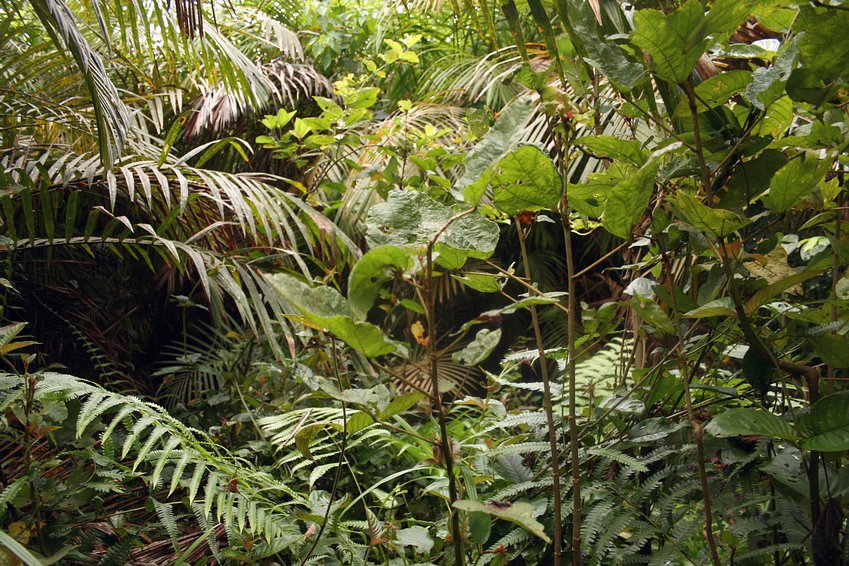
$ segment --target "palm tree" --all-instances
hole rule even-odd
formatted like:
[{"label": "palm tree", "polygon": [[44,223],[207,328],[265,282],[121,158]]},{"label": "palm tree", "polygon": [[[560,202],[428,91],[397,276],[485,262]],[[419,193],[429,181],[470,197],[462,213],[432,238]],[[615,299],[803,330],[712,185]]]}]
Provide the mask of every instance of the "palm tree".
[{"label": "palm tree", "polygon": [[172,297],[183,296],[209,310],[199,318],[223,323],[232,312],[249,333],[265,336],[274,354],[292,353],[297,340],[285,315],[288,308],[262,277],[267,269],[291,269],[311,277],[318,264],[305,258],[321,258],[329,270],[354,258],[357,249],[319,210],[298,198],[285,179],[264,172],[254,164],[252,145],[233,135],[266,111],[330,92],[330,84],[305,62],[297,35],[263,9],[248,2],[202,14],[187,8],[196,4],[176,2],[173,14],[160,2],[131,3],[34,0],[24,7],[0,3],[0,78],[0,117],[4,147],[0,151],[0,187],[7,241],[4,251],[12,294],[3,316],[8,320],[27,320],[45,343],[41,352],[74,368],[143,377],[162,342],[186,331]]}]

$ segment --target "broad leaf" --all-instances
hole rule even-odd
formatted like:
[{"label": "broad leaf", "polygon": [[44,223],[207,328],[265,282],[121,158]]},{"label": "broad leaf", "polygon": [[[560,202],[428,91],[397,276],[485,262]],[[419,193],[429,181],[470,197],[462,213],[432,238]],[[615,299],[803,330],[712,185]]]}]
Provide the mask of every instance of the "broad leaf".
[{"label": "broad leaf", "polygon": [[643,77],[644,69],[642,65],[628,57],[623,49],[608,39],[599,37],[598,26],[589,4],[583,0],[568,0],[568,26],[571,30],[571,38],[575,46],[588,63],[599,69],[613,84],[625,90],[631,89]]},{"label": "broad leaf", "polygon": [[525,482],[533,480],[534,476],[533,472],[523,462],[522,456],[518,454],[504,454],[497,457],[493,465],[493,470],[502,478],[515,484],[519,484]]},{"label": "broad leaf", "polygon": [[543,525],[532,516],[535,510],[534,506],[526,502],[495,502],[487,504],[480,501],[466,500],[459,500],[454,502],[454,507],[465,511],[485,513],[518,525],[540,538],[547,543],[552,541],[546,534]]},{"label": "broad leaf", "polygon": [[770,106],[784,95],[784,86],[792,71],[799,52],[796,43],[796,38],[792,38],[783,45],[779,54],[772,66],[755,69],[752,74],[752,81],[747,87],[743,95],[745,99],[761,110]]},{"label": "broad leaf", "polygon": [[732,317],[736,317],[737,315],[733,302],[729,297],[723,297],[709,302],[695,309],[686,312],[684,316],[688,318],[706,318],[718,316]]},{"label": "broad leaf", "polygon": [[492,519],[488,514],[477,512],[469,513],[469,528],[472,542],[480,546],[484,545],[487,541],[491,533],[491,527]]},{"label": "broad leaf", "polygon": [[617,161],[624,161],[639,167],[645,164],[648,159],[649,154],[642,149],[642,145],[639,141],[623,139],[607,135],[600,135],[598,136],[588,136],[577,138],[574,143],[584,147],[587,151],[595,156],[607,158]]},{"label": "broad leaf", "polygon": [[461,275],[452,275],[452,278],[460,282],[466,286],[477,291],[487,293],[493,293],[501,291],[507,280],[506,276],[480,272],[465,272]]},{"label": "broad leaf", "polygon": [[823,398],[816,402],[809,411],[801,416],[799,422],[799,428],[804,439],[800,445],[806,449],[827,452],[840,451],[849,449],[849,392],[840,392]]},{"label": "broad leaf", "polygon": [[[745,90],[752,80],[752,72],[744,70],[732,70],[714,76],[697,85],[694,90],[695,94],[697,111],[702,112],[724,104],[734,95]],[[674,113],[674,117],[686,117],[690,115],[690,110],[686,100],[682,98]]]},{"label": "broad leaf", "polygon": [[806,5],[800,9],[796,25],[796,32],[802,32],[798,41],[799,52],[805,69],[812,72],[820,79],[828,82],[836,80],[845,83],[849,69],[849,36],[846,32],[849,27],[849,13],[841,9],[818,9]]},{"label": "broad leaf", "polygon": [[349,279],[348,298],[353,313],[361,320],[365,318],[378,296],[381,286],[392,279],[397,271],[406,271],[412,267],[413,261],[408,252],[394,246],[388,245],[370,250],[357,262],[352,271]]},{"label": "broad leaf", "polygon": [[292,276],[284,274],[276,274],[269,277],[276,290],[290,303],[298,309],[307,321],[322,328],[327,329],[353,348],[370,357],[388,354],[396,350],[396,345],[386,337],[380,329],[371,324],[354,320],[354,315],[347,301],[335,290],[329,287],[312,287]]},{"label": "broad leaf", "polygon": [[422,393],[417,391],[406,393],[395,398],[377,415],[380,420],[384,420],[401,413],[411,408],[421,401],[426,396]]},{"label": "broad leaf", "polygon": [[562,180],[551,159],[535,146],[522,146],[506,155],[493,166],[489,180],[493,188],[494,204],[502,211],[512,216],[525,211],[535,212],[541,210],[555,210],[562,194]]},{"label": "broad leaf", "polygon": [[689,0],[681,7],[668,15],[656,10],[637,10],[634,16],[634,20],[636,28],[632,36],[633,43],[646,50],[652,58],[652,65],[659,76],[668,81],[678,84],[683,83],[689,76],[707,46],[702,3],[698,0]]},{"label": "broad leaf", "polygon": [[733,0],[718,0],[706,16],[703,12],[703,4],[698,0],[688,0],[684,5],[668,15],[656,10],[637,10],[634,17],[636,29],[632,36],[633,43],[645,49],[652,58],[652,65],[661,78],[679,84],[683,83],[689,76],[708,44],[708,36],[715,33],[720,40],[728,37],[755,7],[750,3]]},{"label": "broad leaf", "polygon": [[470,343],[461,351],[452,354],[453,361],[471,366],[477,365],[486,359],[490,355],[497,345],[501,337],[501,329],[492,330],[484,329],[478,332],[474,340]]},{"label": "broad leaf", "polygon": [[[524,127],[531,116],[534,108],[533,99],[529,94],[518,98],[502,111],[499,118],[490,130],[484,137],[472,150],[466,158],[465,172],[456,185],[454,193],[461,199],[464,189],[479,179],[489,167],[518,145],[522,138]],[[469,201],[473,205],[478,203]]]},{"label": "broad leaf", "polygon": [[799,284],[823,273],[822,269],[812,269],[784,277],[774,282],[763,289],[757,291],[745,305],[745,310],[747,314],[751,314],[769,300],[777,296],[783,292],[794,287]]},{"label": "broad leaf", "polygon": [[396,534],[396,539],[399,544],[403,546],[411,546],[415,548],[417,553],[428,554],[433,549],[434,542],[429,533],[427,528],[420,526],[413,526],[411,527],[398,530]]},{"label": "broad leaf", "polygon": [[784,166],[774,175],[770,184],[769,193],[761,197],[762,202],[771,210],[778,212],[785,212],[794,206],[806,195],[812,192],[831,166],[831,161],[821,159],[813,152],[808,152],[804,158],[793,159]]},{"label": "broad leaf", "polygon": [[729,409],[710,421],[705,430],[714,436],[721,437],[753,435],[790,440],[796,439],[796,434],[791,424],[785,420],[767,411],[752,408]]},{"label": "broad leaf", "polygon": [[696,198],[683,193],[679,194],[669,199],[675,209],[685,221],[694,227],[717,238],[722,238],[735,232],[747,224],[749,220],[730,210],[709,207],[703,204]]},{"label": "broad leaf", "polygon": [[421,192],[396,190],[390,192],[387,201],[371,207],[367,219],[367,240],[370,247],[374,248],[385,245],[390,245],[422,254],[431,240],[441,229],[441,234],[434,249],[451,262],[451,267],[461,264],[469,257],[487,258],[494,252],[499,232],[498,225],[474,212],[450,221],[463,209],[446,207]]},{"label": "broad leaf", "polygon": [[849,368],[849,339],[846,335],[832,334],[821,334],[823,335],[813,336],[808,339],[819,357],[830,367],[836,369],[840,369]]},{"label": "broad leaf", "polygon": [[634,225],[644,214],[652,195],[656,176],[659,168],[659,161],[652,160],[626,179],[614,186],[608,198],[604,213],[603,222],[604,227],[612,234],[625,239],[629,238]]}]

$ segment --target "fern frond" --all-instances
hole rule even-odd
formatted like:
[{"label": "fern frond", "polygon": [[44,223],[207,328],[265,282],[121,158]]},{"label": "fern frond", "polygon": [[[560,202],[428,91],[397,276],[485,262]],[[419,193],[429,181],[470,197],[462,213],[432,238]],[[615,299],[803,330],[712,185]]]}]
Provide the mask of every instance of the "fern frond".
[{"label": "fern frond", "polygon": [[[100,438],[103,447],[120,426],[127,431],[122,443],[122,458],[132,458],[132,465],[127,472],[146,480],[152,490],[157,488],[167,468],[171,471],[171,491],[181,485],[186,488],[188,503],[201,503],[202,516],[217,522],[223,520],[228,527],[240,532],[247,530],[263,536],[270,545],[280,533],[291,533],[291,521],[286,508],[294,504],[305,505],[306,501],[288,486],[274,479],[266,472],[255,469],[248,463],[229,454],[199,431],[187,427],[160,407],[134,397],[108,392],[93,384],[69,375],[46,372],[37,375],[35,400],[53,399],[80,400],[86,410],[85,418],[77,420],[77,433],[81,434],[95,422],[108,422]],[[154,501],[156,511],[172,538],[176,540],[178,533],[170,504]],[[141,475],[141,467],[153,470],[151,477]],[[192,475],[187,479],[183,473],[192,464]],[[202,489],[202,500],[198,496]]]},{"label": "fern frond", "polygon": [[174,516],[172,505],[159,502],[155,499],[151,498],[155,511],[167,533],[171,539],[175,552],[180,553],[181,551],[178,540],[180,535],[176,520]]}]

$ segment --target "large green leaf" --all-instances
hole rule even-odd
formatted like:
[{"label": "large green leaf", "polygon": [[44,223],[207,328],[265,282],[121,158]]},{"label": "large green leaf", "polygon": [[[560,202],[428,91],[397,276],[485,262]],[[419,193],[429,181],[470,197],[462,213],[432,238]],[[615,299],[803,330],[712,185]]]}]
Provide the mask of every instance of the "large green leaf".
[{"label": "large green leaf", "polygon": [[642,148],[642,144],[636,140],[623,139],[607,135],[600,135],[596,136],[586,136],[575,139],[574,143],[584,147],[587,151],[595,156],[608,158],[617,161],[624,161],[632,164],[638,167],[642,166],[648,160],[649,154]]},{"label": "large green leaf", "polygon": [[801,32],[798,45],[804,68],[815,73],[817,77],[828,82],[836,80],[845,83],[849,69],[849,36],[846,32],[849,27],[849,12],[839,9],[821,9],[805,6],[800,9],[796,24],[796,31]]},{"label": "large green leaf", "polygon": [[480,363],[486,359],[492,352],[497,345],[501,337],[501,329],[490,330],[488,329],[482,329],[477,334],[473,341],[460,351],[452,354],[452,359],[456,362],[472,366]]},{"label": "large green leaf", "polygon": [[806,195],[813,191],[831,166],[831,161],[819,158],[815,152],[809,152],[802,158],[793,159],[775,173],[771,181],[769,193],[761,197],[765,206],[776,212],[785,212],[794,206]]},{"label": "large green leaf", "polygon": [[633,43],[646,50],[652,58],[652,65],[658,75],[665,80],[680,84],[687,79],[708,45],[704,31],[705,19],[702,4],[699,0],[689,0],[681,7],[668,15],[658,10],[637,10],[634,16],[635,28],[632,37]]},{"label": "large green leaf", "polygon": [[434,546],[434,542],[429,533],[427,528],[420,526],[414,526],[398,530],[396,534],[396,540],[399,545],[404,546],[411,546],[415,548],[418,553],[428,554]]},{"label": "large green leaf", "polygon": [[452,268],[460,267],[467,257],[487,258],[494,252],[499,232],[498,225],[475,212],[469,213],[450,222],[463,209],[446,207],[421,192],[396,190],[389,192],[387,201],[371,207],[367,219],[367,240],[370,247],[389,245],[410,250],[414,253],[423,253],[427,245],[437,232],[442,230],[434,249],[442,256],[439,263]]},{"label": "large green leaf", "polygon": [[614,186],[608,197],[604,213],[603,222],[604,227],[611,233],[622,238],[628,238],[634,225],[644,214],[652,195],[656,176],[659,168],[659,160],[651,160],[633,174]]},{"label": "large green leaf", "polygon": [[477,291],[487,293],[495,293],[501,291],[507,280],[508,277],[489,273],[465,271],[462,275],[452,275],[452,278],[460,282],[466,286]]},{"label": "large green leaf", "polygon": [[610,40],[599,38],[598,25],[589,3],[583,0],[568,0],[568,26],[571,30],[571,38],[576,48],[586,61],[600,70],[616,86],[624,90],[630,89],[640,80],[644,72],[643,66],[629,58],[623,49]]},{"label": "large green leaf", "polygon": [[769,412],[760,409],[748,408],[727,410],[710,421],[705,430],[714,436],[721,437],[749,435],[755,435],[773,438],[792,440],[796,438],[796,434],[791,424],[785,420]]},{"label": "large green leaf", "polygon": [[506,155],[493,166],[489,182],[493,186],[494,203],[501,210],[511,216],[524,211],[552,210],[556,208],[562,193],[562,180],[551,159],[535,146],[522,146]]},{"label": "large green leaf", "polygon": [[709,43],[708,35],[715,34],[719,40],[723,34],[728,35],[742,22],[756,5],[738,0],[718,0],[708,14],[704,15],[702,2],[698,0],[689,0],[681,7],[667,15],[657,10],[637,10],[634,16],[634,20],[636,28],[632,36],[633,43],[645,49],[652,58],[652,66],[661,78],[679,84],[687,79]]},{"label": "large green leaf", "polygon": [[614,162],[606,170],[590,174],[583,184],[569,184],[568,191],[569,208],[593,218],[602,218],[608,197],[616,186],[635,171],[633,167],[623,164]]},{"label": "large green leaf", "polygon": [[837,334],[822,334],[808,338],[811,344],[819,357],[829,366],[836,369],[843,369],[849,367],[849,337]]},{"label": "large green leaf", "polygon": [[806,449],[827,452],[849,450],[849,392],[841,392],[824,397],[816,402],[809,411],[801,416],[799,422],[799,428],[804,439],[800,445]]},{"label": "large green leaf", "polygon": [[684,316],[688,318],[706,318],[718,316],[728,317],[737,315],[732,299],[728,297],[715,299],[685,313]]},{"label": "large green leaf", "polygon": [[[712,77],[697,85],[694,90],[695,94],[697,111],[702,112],[724,104],[734,95],[743,91],[752,82],[752,73],[747,70],[734,70],[725,72]],[[690,113],[689,107],[685,99],[682,99],[674,113],[674,117],[687,117]]]},{"label": "large green leaf", "polygon": [[276,274],[269,277],[270,281],[278,292],[302,314],[306,321],[331,332],[353,348],[370,357],[388,354],[396,350],[396,344],[387,338],[380,329],[371,324],[357,321],[347,301],[334,289],[325,286],[313,287],[294,277],[286,274]]},{"label": "large green leaf", "polygon": [[799,53],[796,38],[792,38],[783,45],[774,63],[770,66],[756,69],[752,74],[752,81],[747,87],[743,95],[746,99],[759,109],[764,110],[782,97],[784,93],[784,84],[788,79],[794,67],[795,60]]},{"label": "large green leaf", "polygon": [[465,511],[485,513],[511,522],[520,526],[548,543],[552,540],[546,535],[543,525],[536,520],[533,516],[535,509],[530,503],[520,501],[512,503],[506,502],[495,502],[487,504],[480,501],[468,500],[459,500],[454,502],[454,507]]},{"label": "large green leaf", "polygon": [[395,272],[408,270],[412,267],[413,261],[409,253],[395,246],[387,245],[370,250],[356,263],[349,278],[348,299],[353,312],[360,320],[364,319],[376,300],[382,285],[393,278]]},{"label": "large green leaf", "polygon": [[753,313],[761,306],[769,300],[783,292],[799,284],[823,273],[822,269],[812,269],[805,271],[789,275],[781,278],[755,293],[745,306],[747,314]]},{"label": "large green leaf", "polygon": [[[466,158],[465,171],[455,187],[455,193],[459,198],[463,198],[463,192],[465,188],[479,180],[486,170],[519,144],[522,138],[524,127],[532,115],[534,107],[533,99],[529,94],[516,99],[502,111],[499,118],[491,129],[472,150]],[[483,191],[472,191],[479,198]],[[471,204],[477,204],[476,200],[467,200]]]},{"label": "large green leaf", "polygon": [[533,471],[526,466],[523,461],[523,457],[519,454],[503,454],[498,456],[493,464],[493,471],[499,476],[504,479],[515,484],[520,484],[524,482],[532,481],[534,477]]},{"label": "large green leaf", "polygon": [[683,193],[679,194],[669,199],[678,213],[692,226],[715,237],[721,238],[735,232],[750,222],[733,211],[724,209],[707,207],[696,198]]}]

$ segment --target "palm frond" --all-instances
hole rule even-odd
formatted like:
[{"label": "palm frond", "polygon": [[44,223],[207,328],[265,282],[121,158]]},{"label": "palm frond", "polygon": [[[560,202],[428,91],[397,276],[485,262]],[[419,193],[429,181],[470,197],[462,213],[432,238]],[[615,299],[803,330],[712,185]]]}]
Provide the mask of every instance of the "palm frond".
[{"label": "palm frond", "polygon": [[66,4],[61,0],[31,0],[30,4],[50,36],[60,49],[67,49],[72,55],[83,77],[93,105],[99,140],[100,155],[107,168],[120,158],[123,152],[124,142],[129,130],[129,114],[103,64],[102,60],[80,32],[75,18]]},{"label": "palm frond", "polygon": [[525,90],[522,86],[508,81],[522,65],[522,59],[515,46],[508,46],[479,57],[469,53],[451,53],[436,61],[432,67],[426,70],[420,84],[419,96],[442,101],[447,104],[461,105],[465,103],[484,103],[493,108],[500,109],[516,96]]},{"label": "palm frond", "polygon": [[270,95],[249,105],[237,96],[226,84],[222,83],[203,89],[201,93],[192,103],[193,112],[186,125],[185,135],[190,138],[205,133],[214,134],[224,132],[240,121],[250,117],[255,117],[275,106],[294,108],[301,102],[311,100],[313,96],[332,96],[333,89],[328,79],[320,74],[310,65],[289,62],[281,58],[261,67],[269,87]]}]

